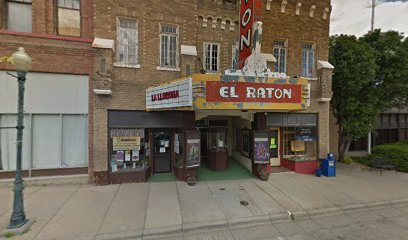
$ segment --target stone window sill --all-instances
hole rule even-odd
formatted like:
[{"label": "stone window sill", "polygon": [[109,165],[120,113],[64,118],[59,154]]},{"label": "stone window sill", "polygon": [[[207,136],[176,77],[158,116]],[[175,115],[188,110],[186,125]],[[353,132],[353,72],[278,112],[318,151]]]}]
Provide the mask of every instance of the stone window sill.
[{"label": "stone window sill", "polygon": [[115,63],[113,65],[116,67],[133,68],[138,69],[141,67],[140,64],[132,65],[121,63]]},{"label": "stone window sill", "polygon": [[301,77],[303,78],[310,81],[315,81],[319,79],[316,77]]},{"label": "stone window sill", "polygon": [[180,70],[180,68],[178,68],[164,67],[159,66],[155,69],[162,71],[170,71],[179,72]]}]

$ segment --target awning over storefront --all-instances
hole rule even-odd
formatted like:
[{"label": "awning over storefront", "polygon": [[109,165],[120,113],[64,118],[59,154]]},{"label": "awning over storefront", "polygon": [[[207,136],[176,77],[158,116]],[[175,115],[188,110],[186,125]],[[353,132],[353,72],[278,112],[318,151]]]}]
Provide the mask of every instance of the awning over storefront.
[{"label": "awning over storefront", "polygon": [[146,90],[146,108],[148,111],[169,110],[285,110],[289,111],[300,110],[305,110],[308,105],[308,101],[310,97],[310,90],[307,80],[302,78],[281,78],[241,76],[216,74],[193,74],[192,76],[164,83],[158,86],[151,87]]}]

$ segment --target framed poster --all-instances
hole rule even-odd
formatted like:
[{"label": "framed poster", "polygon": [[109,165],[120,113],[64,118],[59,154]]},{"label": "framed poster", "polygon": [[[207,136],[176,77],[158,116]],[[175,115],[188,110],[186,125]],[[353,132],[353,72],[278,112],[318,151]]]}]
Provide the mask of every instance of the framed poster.
[{"label": "framed poster", "polygon": [[201,154],[200,137],[200,133],[197,131],[186,131],[186,168],[191,168],[200,166]]},{"label": "framed poster", "polygon": [[254,151],[253,155],[254,159],[254,163],[261,164],[268,164],[270,159],[270,149],[270,145],[267,131],[254,131]]}]

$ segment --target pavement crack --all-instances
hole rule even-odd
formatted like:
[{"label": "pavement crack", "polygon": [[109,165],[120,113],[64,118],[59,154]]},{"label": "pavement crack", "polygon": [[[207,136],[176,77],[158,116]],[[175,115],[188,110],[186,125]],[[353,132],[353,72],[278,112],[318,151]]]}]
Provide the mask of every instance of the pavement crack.
[{"label": "pavement crack", "polygon": [[54,218],[60,211],[65,205],[78,191],[81,186],[82,185],[78,185],[76,189],[70,195],[61,205],[54,214],[52,214],[48,221],[41,227],[37,233],[33,238],[33,240],[37,238],[38,236],[42,231]]},{"label": "pavement crack", "polygon": [[113,202],[116,198],[118,194],[118,192],[120,188],[123,185],[121,184],[116,188],[115,193],[111,200],[107,209],[105,212],[105,213],[101,222],[97,229],[96,233],[93,239],[97,239],[96,238],[102,227],[108,213],[111,208]]}]

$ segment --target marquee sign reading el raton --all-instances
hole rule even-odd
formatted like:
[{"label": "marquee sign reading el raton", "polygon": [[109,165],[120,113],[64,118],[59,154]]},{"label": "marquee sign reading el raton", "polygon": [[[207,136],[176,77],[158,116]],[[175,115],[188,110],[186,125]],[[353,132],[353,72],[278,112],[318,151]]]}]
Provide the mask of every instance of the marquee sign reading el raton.
[{"label": "marquee sign reading el raton", "polygon": [[206,102],[243,102],[275,103],[302,103],[302,86],[294,84],[284,84],[262,83],[238,82],[231,82],[209,81],[206,84]]}]

